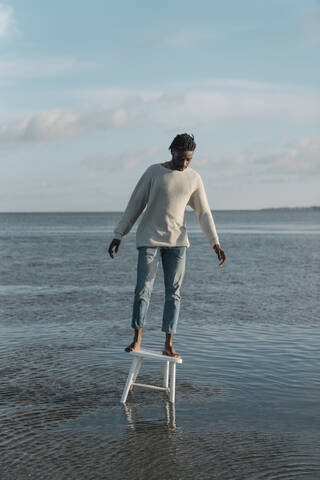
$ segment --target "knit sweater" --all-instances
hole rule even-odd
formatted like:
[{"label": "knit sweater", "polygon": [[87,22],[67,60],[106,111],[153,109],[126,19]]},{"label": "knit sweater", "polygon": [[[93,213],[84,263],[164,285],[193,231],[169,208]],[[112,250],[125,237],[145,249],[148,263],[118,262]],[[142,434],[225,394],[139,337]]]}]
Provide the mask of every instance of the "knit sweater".
[{"label": "knit sweater", "polygon": [[114,238],[119,239],[128,233],[141,213],[145,211],[136,233],[136,249],[143,246],[156,247],[190,246],[186,228],[185,215],[186,206],[190,205],[197,215],[200,226],[207,240],[211,246],[220,243],[202,180],[200,174],[190,167],[182,171],[168,169],[159,162],[148,167],[139,180],[134,189],[127,206],[118,224],[114,230]]}]

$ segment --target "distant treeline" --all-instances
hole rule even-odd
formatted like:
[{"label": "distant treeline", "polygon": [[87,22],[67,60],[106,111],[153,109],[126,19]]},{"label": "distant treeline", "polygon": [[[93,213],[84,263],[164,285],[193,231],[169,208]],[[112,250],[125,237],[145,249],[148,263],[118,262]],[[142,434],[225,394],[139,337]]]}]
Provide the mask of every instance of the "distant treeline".
[{"label": "distant treeline", "polygon": [[298,211],[305,210],[320,210],[320,206],[312,206],[308,207],[273,207],[263,208],[259,210],[278,210],[276,211],[283,210],[293,210],[295,211],[300,210]]}]

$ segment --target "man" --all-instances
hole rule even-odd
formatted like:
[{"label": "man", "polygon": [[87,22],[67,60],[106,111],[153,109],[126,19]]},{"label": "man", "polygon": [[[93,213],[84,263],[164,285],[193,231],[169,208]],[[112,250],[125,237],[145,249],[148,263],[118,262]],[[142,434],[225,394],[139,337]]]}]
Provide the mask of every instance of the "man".
[{"label": "man", "polygon": [[136,246],[139,252],[138,256],[137,277],[134,299],[131,325],[134,330],[134,337],[132,343],[124,350],[128,351],[140,351],[142,330],[147,312],[159,262],[159,254],[161,257],[164,275],[165,291],[165,301],[162,324],[162,330],[166,335],[165,345],[162,354],[169,356],[177,357],[181,356],[173,349],[173,335],[176,331],[180,307],[180,291],[185,271],[186,249],[190,246],[185,223],[185,210],[187,205],[191,206],[196,212],[201,229],[221,262],[220,267],[226,262],[226,255],[220,246],[219,240],[201,177],[196,171],[189,167],[196,145],[194,137],[185,133],[176,136],[169,148],[173,158],[168,162],[154,164],[147,168],[135,187],[125,211],[114,231],[114,237],[109,246],[108,252],[113,259],[113,248],[117,254],[122,237],[128,233],[143,210],[147,206],[143,217],[136,232]]}]

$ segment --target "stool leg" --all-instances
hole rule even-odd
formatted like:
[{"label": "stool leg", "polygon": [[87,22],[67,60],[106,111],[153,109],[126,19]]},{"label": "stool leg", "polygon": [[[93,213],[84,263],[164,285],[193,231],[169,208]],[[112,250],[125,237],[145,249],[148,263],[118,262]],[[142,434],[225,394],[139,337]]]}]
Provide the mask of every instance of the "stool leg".
[{"label": "stool leg", "polygon": [[174,362],[172,362],[171,368],[170,387],[170,401],[171,403],[175,403],[175,392],[176,374],[176,363]]},{"label": "stool leg", "polygon": [[132,362],[131,366],[127,379],[122,395],[120,402],[121,403],[125,403],[128,395],[129,390],[133,381],[134,374],[139,360],[137,357],[135,357]]},{"label": "stool leg", "polygon": [[138,360],[134,373],[132,381],[130,388],[130,392],[131,391],[133,387],[133,383],[135,382],[138,375],[143,362],[143,357],[139,357]]},{"label": "stool leg", "polygon": [[164,370],[164,379],[163,384],[165,388],[168,388],[169,380],[169,362],[168,359],[165,363]]}]

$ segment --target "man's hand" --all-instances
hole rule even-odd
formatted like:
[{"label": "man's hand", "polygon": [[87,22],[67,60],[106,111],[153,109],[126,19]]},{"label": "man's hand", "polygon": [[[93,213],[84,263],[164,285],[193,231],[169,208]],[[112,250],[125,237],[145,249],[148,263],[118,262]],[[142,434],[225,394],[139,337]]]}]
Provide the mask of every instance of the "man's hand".
[{"label": "man's hand", "polygon": [[222,248],[221,249],[220,245],[216,244],[213,248],[217,255],[219,260],[221,260],[221,264],[220,262],[219,267],[222,267],[226,261],[226,255]]},{"label": "man's hand", "polygon": [[113,250],[115,247],[115,253],[118,253],[118,251],[121,241],[120,239],[116,239],[114,238],[111,242],[109,246],[108,252],[111,258],[114,258],[113,253],[114,253]]}]

